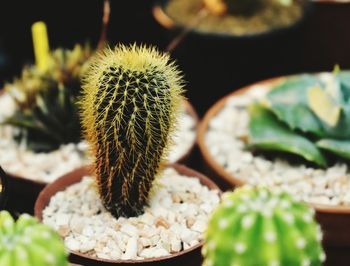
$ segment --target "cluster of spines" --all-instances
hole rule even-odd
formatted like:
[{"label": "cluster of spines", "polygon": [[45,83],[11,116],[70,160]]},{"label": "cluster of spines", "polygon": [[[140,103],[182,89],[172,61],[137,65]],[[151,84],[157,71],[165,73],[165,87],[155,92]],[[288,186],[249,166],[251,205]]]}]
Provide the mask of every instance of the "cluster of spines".
[{"label": "cluster of spines", "polygon": [[204,246],[202,252],[205,258],[203,265],[208,266],[248,266],[252,265],[267,266],[289,265],[312,266],[322,265],[325,257],[321,244],[322,233],[320,227],[314,220],[314,210],[306,205],[292,198],[288,193],[272,191],[262,187],[256,188],[248,187],[239,188],[234,192],[226,193],[221,204],[214,213],[209,223]]},{"label": "cluster of spines", "polygon": [[128,217],[141,214],[146,203],[154,180],[163,164],[171,140],[170,136],[176,125],[176,119],[180,111],[180,106],[182,98],[182,79],[179,71],[173,62],[169,61],[169,55],[159,53],[155,48],[119,45],[113,50],[108,49],[97,56],[84,77],[83,96],[81,101],[82,121],[86,137],[90,143],[95,160],[95,171],[100,195],[106,208],[116,217],[124,216]]}]

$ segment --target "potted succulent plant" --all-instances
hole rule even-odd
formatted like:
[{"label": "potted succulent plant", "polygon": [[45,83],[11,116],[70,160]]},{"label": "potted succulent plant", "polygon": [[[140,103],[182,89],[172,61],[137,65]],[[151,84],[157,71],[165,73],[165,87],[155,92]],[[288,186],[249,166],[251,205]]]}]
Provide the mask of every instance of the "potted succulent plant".
[{"label": "potted succulent plant", "polygon": [[165,167],[166,153],[170,146],[172,134],[176,128],[182,100],[183,82],[177,66],[170,60],[168,55],[160,53],[154,48],[118,45],[114,50],[106,49],[94,59],[84,77],[83,96],[80,102],[84,131],[94,159],[92,171],[84,168],[68,174],[49,185],[40,193],[35,208],[36,216],[45,223],[54,227],[64,237],[66,245],[75,256],[76,261],[90,265],[126,264],[145,263],[160,265],[176,265],[189,259],[200,260],[199,250],[208,215],[219,201],[218,188],[209,179],[186,167],[177,165]]},{"label": "potted succulent plant", "polygon": [[279,187],[291,193],[315,207],[317,217],[322,226],[325,233],[325,244],[335,246],[349,246],[350,240],[345,233],[347,229],[344,225],[349,222],[350,217],[349,172],[348,168],[349,148],[348,116],[349,108],[348,94],[350,90],[349,72],[343,71],[332,73],[308,74],[277,78],[257,83],[242,89],[222,99],[209,110],[204,119],[200,129],[198,141],[206,165],[223,181],[232,186],[239,186],[247,183],[254,184],[263,184],[274,187]]},{"label": "potted succulent plant", "polygon": [[[5,86],[5,91],[0,97],[0,162],[11,177],[10,182],[13,183],[11,195],[15,198],[19,195],[27,195],[28,199],[18,203],[14,208],[20,211],[32,212],[34,201],[40,190],[47,184],[64,174],[87,163],[88,159],[86,155],[87,146],[81,139],[81,129],[77,107],[77,100],[81,93],[81,84],[80,79],[85,64],[93,53],[92,49],[87,45],[83,46],[77,45],[71,50],[60,48],[52,51],[35,49],[37,57],[37,64],[24,67],[20,78]],[[195,143],[198,116],[189,102],[184,101],[181,114],[182,124],[177,133],[176,146],[169,155],[172,162],[190,160],[190,155]],[[40,37],[37,46],[42,47],[42,43],[48,43],[46,35]],[[17,204],[12,199],[9,204]],[[35,34],[34,40],[38,39]]]},{"label": "potted succulent plant", "polygon": [[[166,49],[170,49],[186,74],[192,88],[188,92],[189,99],[194,105],[197,111],[202,114],[219,98],[230,92],[231,88],[237,88],[246,84],[272,76],[301,71],[301,66],[303,47],[303,20],[307,18],[312,5],[310,1],[277,1],[273,0],[237,1],[215,1],[193,0],[189,1],[175,0],[157,1],[153,9],[154,18],[165,28],[165,34],[171,41]],[[223,5],[224,14],[219,15],[212,11],[212,6]],[[204,88],[215,88],[211,93],[211,97],[202,97],[201,92]],[[240,6],[236,11],[227,7],[232,5]],[[276,22],[273,31],[268,24],[272,21]],[[277,23],[279,17],[283,20],[282,24]],[[265,18],[272,14],[274,19]],[[259,29],[253,28],[260,24]],[[282,15],[285,11],[287,15]]]},{"label": "potted succulent plant", "polygon": [[[25,210],[30,212],[37,194],[46,184],[64,173],[59,165],[63,164],[68,171],[80,166],[86,162],[84,158],[84,148],[81,142],[81,132],[76,103],[77,99],[80,94],[80,76],[83,65],[93,52],[89,46],[76,45],[72,50],[59,48],[46,54],[46,65],[43,69],[34,64],[24,67],[21,77],[10,84],[6,84],[4,91],[0,96],[1,107],[0,114],[0,134],[1,138],[0,145],[0,159],[1,163],[10,176],[11,194],[15,199],[19,195],[27,198],[17,206],[19,211]],[[16,204],[11,199],[10,204]]]},{"label": "potted succulent plant", "polygon": [[[216,35],[226,35],[232,37],[244,37],[258,35],[288,27],[298,22],[303,18],[306,6],[310,4],[308,1],[278,0],[193,0],[189,1],[179,0],[168,0],[166,1],[160,1],[160,4],[155,6],[153,11],[156,19],[166,27],[176,27],[174,26],[188,27],[199,33],[206,33]],[[202,10],[206,10],[203,18],[198,21],[193,25],[194,19]]]},{"label": "potted succulent plant", "polygon": [[321,244],[322,234],[320,226],[314,221],[314,210],[305,204],[298,201],[288,193],[262,187],[252,187],[246,186],[224,194],[222,201],[211,217],[205,237],[205,244],[202,250],[204,257],[203,266],[222,266],[243,265],[248,266],[259,265],[263,266],[274,265],[322,265],[326,258]]}]

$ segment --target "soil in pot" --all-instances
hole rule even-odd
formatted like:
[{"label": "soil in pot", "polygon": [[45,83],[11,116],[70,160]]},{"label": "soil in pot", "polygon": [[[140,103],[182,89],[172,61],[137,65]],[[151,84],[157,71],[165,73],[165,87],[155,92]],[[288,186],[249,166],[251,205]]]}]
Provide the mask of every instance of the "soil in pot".
[{"label": "soil in pot", "polygon": [[175,165],[166,169],[156,181],[155,189],[147,207],[142,215],[130,218],[114,218],[103,206],[100,200],[93,180],[85,169],[71,173],[57,180],[42,191],[36,203],[36,216],[59,232],[64,239],[67,247],[72,253],[87,258],[88,263],[95,259],[103,262],[136,263],[149,262],[153,260],[165,260],[164,263],[173,256],[186,253],[200,247],[209,215],[219,202],[219,190],[212,182],[198,173],[183,166]]},{"label": "soil in pot", "polygon": [[[263,184],[285,190],[293,194],[298,198],[311,204],[316,208],[319,221],[326,231],[325,238],[326,244],[337,245],[349,245],[350,241],[344,234],[347,230],[345,224],[350,220],[350,173],[348,161],[339,160],[325,168],[315,166],[305,162],[291,161],[288,157],[274,156],[254,152],[246,148],[245,140],[248,133],[249,114],[247,108],[252,103],[261,100],[274,85],[282,82],[283,78],[278,78],[250,86],[224,98],[211,108],[205,117],[199,133],[199,144],[207,165],[218,176],[228,184],[238,186],[247,183],[254,184]],[[319,77],[326,82],[332,76],[326,72]]]}]

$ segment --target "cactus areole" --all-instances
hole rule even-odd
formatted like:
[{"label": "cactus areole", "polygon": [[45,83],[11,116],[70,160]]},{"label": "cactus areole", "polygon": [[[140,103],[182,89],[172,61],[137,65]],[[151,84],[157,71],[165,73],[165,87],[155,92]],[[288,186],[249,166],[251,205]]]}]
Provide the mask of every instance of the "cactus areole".
[{"label": "cactus areole", "polygon": [[100,195],[104,205],[115,217],[128,217],[142,214],[155,179],[165,161],[166,152],[171,141],[171,134],[176,124],[176,118],[180,111],[180,103],[182,99],[182,77],[174,62],[169,61],[169,55],[158,52],[155,48],[118,45],[114,50],[108,49],[99,54],[92,63],[84,78],[83,95],[81,102],[82,122],[87,140],[90,144],[95,161],[95,174]]}]

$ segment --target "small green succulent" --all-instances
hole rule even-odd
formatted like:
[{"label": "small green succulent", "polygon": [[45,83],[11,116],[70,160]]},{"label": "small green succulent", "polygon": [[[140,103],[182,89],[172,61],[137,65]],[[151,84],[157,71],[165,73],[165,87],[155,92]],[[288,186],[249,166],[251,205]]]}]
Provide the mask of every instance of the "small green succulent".
[{"label": "small green succulent", "polygon": [[350,160],[350,73],[343,71],[336,71],[326,79],[322,79],[316,75],[304,75],[288,78],[280,84],[273,88],[262,102],[253,104],[249,109],[250,116],[249,133],[248,143],[251,148],[257,150],[279,151],[294,154],[317,165],[324,167],[328,165],[334,159]]},{"label": "small green succulent", "polygon": [[36,65],[32,65],[24,67],[21,77],[10,84],[6,84],[5,88],[7,93],[12,96],[16,104],[16,112],[3,123],[11,125],[19,129],[19,134],[15,136],[17,140],[26,142],[29,149],[39,152],[46,152],[57,149],[60,145],[68,143],[78,143],[81,139],[81,130],[78,113],[77,100],[80,94],[80,77],[84,69],[84,65],[92,53],[92,51],[88,45],[84,47],[77,45],[72,50],[58,49],[49,53],[47,70],[41,71]]},{"label": "small green succulent", "polygon": [[298,265],[319,266],[326,259],[320,242],[322,235],[319,225],[314,221],[314,210],[303,203],[296,201],[292,196],[285,192],[272,191],[264,187],[255,187],[246,186],[225,194],[221,203],[214,212],[210,220],[205,237],[205,243],[202,250],[204,257],[204,266],[275,266]]},{"label": "small green succulent", "polygon": [[26,214],[21,215],[16,222],[7,211],[0,211],[0,265],[7,266],[68,266],[67,253],[65,249],[64,244],[60,236],[49,227],[40,223],[34,218]]}]

